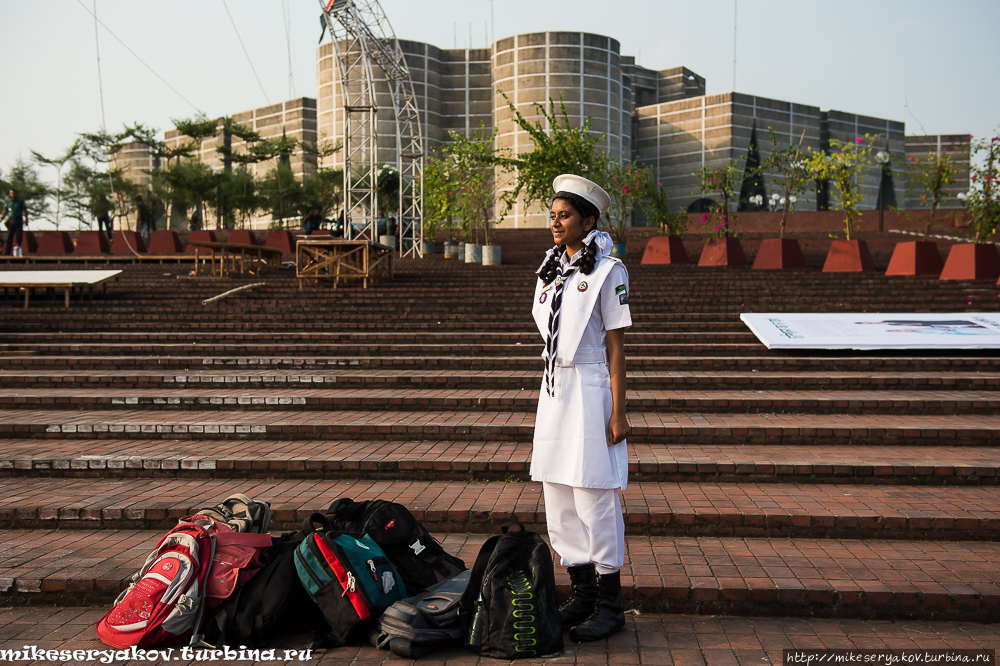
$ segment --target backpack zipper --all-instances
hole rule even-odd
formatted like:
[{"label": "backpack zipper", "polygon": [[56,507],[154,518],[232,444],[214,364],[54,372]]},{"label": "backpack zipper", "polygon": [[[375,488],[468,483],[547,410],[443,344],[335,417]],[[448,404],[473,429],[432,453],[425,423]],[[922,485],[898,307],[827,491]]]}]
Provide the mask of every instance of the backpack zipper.
[{"label": "backpack zipper", "polygon": [[348,584],[345,588],[342,597],[346,596],[350,592],[355,592],[356,588],[356,580],[354,576],[350,571],[346,571],[347,576],[348,580]]},{"label": "backpack zipper", "polygon": [[373,560],[369,559],[367,562],[368,565],[376,582],[379,582],[379,578],[377,573],[375,564]]}]

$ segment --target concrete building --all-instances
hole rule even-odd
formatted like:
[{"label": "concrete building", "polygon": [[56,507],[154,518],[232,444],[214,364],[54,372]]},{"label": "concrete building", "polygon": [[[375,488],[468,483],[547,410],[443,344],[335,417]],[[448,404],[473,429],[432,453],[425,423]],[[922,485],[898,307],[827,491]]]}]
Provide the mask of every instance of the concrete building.
[{"label": "concrete building", "polygon": [[[679,210],[702,198],[694,172],[705,166],[743,165],[754,134],[762,160],[773,150],[769,133],[773,131],[778,147],[801,144],[803,150],[831,150],[831,140],[849,142],[864,134],[877,135],[876,146],[890,159],[886,167],[872,166],[861,175],[862,209],[875,209],[881,192],[887,206],[919,206],[919,195],[909,184],[905,167],[908,156],[926,157],[928,150],[949,150],[961,170],[953,191],[968,191],[968,138],[963,136],[906,137],[903,122],[733,92],[706,95],[706,80],[686,67],[653,70],[638,65],[633,57],[621,54],[619,42],[611,37],[581,32],[541,32],[515,35],[498,40],[488,49],[442,49],[422,42],[399,40],[410,72],[421,117],[425,149],[430,155],[448,141],[450,131],[468,134],[482,126],[488,131],[497,128],[496,147],[520,154],[534,148],[529,136],[515,122],[503,93],[529,122],[543,118],[534,104],[563,103],[570,123],[577,127],[588,120],[609,159],[633,161],[651,168]],[[309,143],[320,139],[343,140],[344,110],[332,42],[317,47],[317,98],[305,97],[233,115],[234,119],[270,137],[283,134]],[[376,123],[380,162],[395,162],[397,129],[391,113],[381,112]],[[538,227],[547,225],[545,210],[519,202],[505,219],[502,227]],[[231,139],[221,132],[202,143],[196,158],[222,169],[221,157],[214,149]],[[799,198],[799,210],[825,208],[834,202],[822,188],[812,188]],[[139,147],[131,146],[120,157],[133,165],[138,178],[152,164]],[[377,105],[384,110],[392,109],[391,91],[375,65]],[[300,148],[289,157],[294,174],[301,176],[311,170]],[[187,140],[172,129],[165,134],[169,146]],[[333,155],[332,166],[343,166],[343,152]],[[498,183],[500,193],[511,187],[510,176]],[[263,175],[274,163],[256,165],[257,175]],[[243,146],[235,139],[232,148],[239,152]],[[959,201],[952,196],[946,205],[957,206]],[[254,226],[266,226],[269,220],[261,219]]]},{"label": "concrete building", "polygon": [[[941,208],[955,209],[962,208],[963,204],[957,197],[958,193],[968,193],[970,186],[970,135],[914,135],[905,137],[906,149],[906,167],[911,165],[910,158],[926,162],[930,157],[946,153],[956,169],[955,182],[948,186],[949,192]],[[926,205],[920,198],[921,193],[915,185],[908,183],[905,198],[905,208],[920,208]],[[896,169],[905,169],[902,164]]]}]

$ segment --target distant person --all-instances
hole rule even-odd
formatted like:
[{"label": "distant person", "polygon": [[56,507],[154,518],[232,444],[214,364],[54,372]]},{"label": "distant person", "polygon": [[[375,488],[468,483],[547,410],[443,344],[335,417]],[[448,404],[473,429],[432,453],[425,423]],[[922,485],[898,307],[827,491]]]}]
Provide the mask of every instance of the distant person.
[{"label": "distant person", "polygon": [[98,231],[105,231],[108,238],[109,242],[113,240],[113,223],[109,211],[104,211],[97,217],[98,227]]},{"label": "distant person", "polygon": [[28,224],[28,214],[25,202],[20,198],[17,190],[12,188],[9,193],[10,198],[4,205],[2,214],[0,214],[0,221],[6,220],[6,226],[8,233],[3,252],[6,255],[11,255],[17,247],[17,256],[20,256],[23,239],[23,230]]},{"label": "distant person", "polygon": [[305,218],[303,223],[305,231],[308,233],[319,230],[322,225],[323,219],[318,209],[311,209],[309,213]]},{"label": "distant person", "polygon": [[154,225],[152,207],[145,200],[141,194],[137,196],[137,214],[138,218],[137,225],[137,229],[146,243],[149,243]]}]

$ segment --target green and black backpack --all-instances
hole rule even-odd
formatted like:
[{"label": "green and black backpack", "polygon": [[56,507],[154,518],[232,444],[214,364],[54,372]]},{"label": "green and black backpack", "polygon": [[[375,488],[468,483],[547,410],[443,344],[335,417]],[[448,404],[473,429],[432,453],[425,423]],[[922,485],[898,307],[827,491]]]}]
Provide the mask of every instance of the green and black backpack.
[{"label": "green and black backpack", "polygon": [[[548,546],[537,533],[526,531],[520,522],[502,526],[502,534],[488,539],[479,552],[468,585],[460,603],[460,619],[467,636],[466,645],[488,657],[505,659],[532,658],[554,655],[563,649],[563,641],[555,585],[553,564]],[[508,528],[516,523],[521,530],[511,532]]]}]

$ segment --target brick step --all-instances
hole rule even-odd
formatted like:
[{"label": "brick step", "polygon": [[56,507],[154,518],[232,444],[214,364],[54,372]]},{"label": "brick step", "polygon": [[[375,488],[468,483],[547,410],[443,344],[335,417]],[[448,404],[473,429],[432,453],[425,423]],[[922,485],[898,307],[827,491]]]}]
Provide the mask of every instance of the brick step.
[{"label": "brick step", "polygon": [[[174,388],[180,385],[194,388],[211,386],[238,389],[270,387],[335,386],[342,388],[407,387],[469,389],[532,389],[541,385],[542,369],[528,370],[435,371],[431,370],[344,370],[292,371],[274,370],[212,370],[199,372],[106,370],[68,372],[64,370],[5,370],[0,377],[0,386],[7,388]],[[629,371],[628,383],[631,389],[680,388],[739,388],[747,390],[912,390],[994,390],[1000,387],[1000,374],[985,372],[860,372],[826,371],[819,369],[813,372],[749,371]]]},{"label": "brick step", "polygon": [[[463,356],[531,356],[538,359],[544,347],[544,342],[536,335],[530,342],[503,343],[493,342],[488,344],[447,342],[443,343],[424,342],[408,344],[381,343],[339,344],[334,343],[244,344],[157,343],[154,348],[164,356],[180,356],[199,355],[205,357],[259,355],[293,355],[305,357],[344,356],[450,356],[460,351]],[[654,344],[632,341],[625,344],[626,356],[656,356],[665,354],[746,356],[767,355],[772,353],[756,340],[737,343],[712,341],[694,342],[677,341]],[[152,344],[133,344],[15,345],[7,347],[10,354],[38,355],[38,358],[64,357],[69,354],[81,358],[149,354]]]},{"label": "brick step", "polygon": [[[99,371],[129,369],[135,371],[161,369],[200,370],[238,368],[248,370],[305,368],[312,369],[358,367],[386,370],[412,369],[417,366],[425,371],[442,370],[493,370],[506,369],[512,371],[537,370],[541,364],[540,356],[532,354],[523,356],[346,356],[340,357],[304,356],[230,356],[214,357],[192,356],[14,356],[0,355],[0,370],[5,372],[21,369],[51,369]],[[864,355],[854,352],[850,355],[801,354],[762,351],[760,356],[695,355],[689,356],[630,356],[627,360],[629,373],[652,370],[733,372],[738,371],[783,371],[844,372],[865,370],[874,372],[937,371],[1000,372],[1000,356],[966,355],[931,356],[889,355],[882,352]]]},{"label": "brick step", "polygon": [[[536,329],[520,331],[434,331],[430,330],[359,332],[354,330],[334,331],[290,331],[279,334],[271,332],[224,332],[212,337],[211,344],[269,344],[285,346],[290,344],[313,343],[323,344],[352,342],[397,343],[409,342],[470,344],[477,343],[537,343],[541,338]],[[139,344],[147,352],[151,343],[206,343],[204,335],[185,330],[153,333],[117,332],[23,333],[5,334],[0,350],[33,349],[41,345],[59,346],[70,348],[82,345]],[[715,322],[722,330],[703,330],[699,327],[690,327],[677,322],[658,324],[655,329],[639,330],[628,329],[628,339],[635,342],[683,341],[693,339],[726,342],[756,340],[755,336],[740,322]]]},{"label": "brick step", "polygon": [[[684,614],[663,614],[647,611],[639,615],[627,614],[625,628],[612,639],[587,643],[574,643],[565,632],[562,658],[588,664],[614,666],[636,662],[644,664],[783,664],[784,649],[801,649],[804,654],[815,654],[818,645],[860,652],[887,645],[905,645],[911,652],[940,650],[947,646],[964,646],[992,651],[1000,642],[1000,627],[984,624],[918,620],[895,623],[857,619],[836,619],[780,616],[714,617]],[[27,644],[41,650],[94,652],[88,659],[108,658],[109,648],[95,638],[93,627],[108,608],[100,606],[62,606],[8,607],[0,617],[0,650],[24,651]],[[323,664],[346,664],[354,661],[373,666],[390,666],[399,662],[390,652],[363,645],[312,651],[311,656]],[[472,663],[476,656],[462,646],[435,649],[433,659],[438,662]],[[568,579],[557,567],[557,579],[561,595],[569,596]],[[191,653],[195,664],[206,662],[214,657],[196,651]],[[174,647],[170,657],[181,658],[183,647]],[[66,591],[65,599],[73,599],[77,593]],[[474,543],[468,543],[468,551],[474,556]],[[637,602],[632,596],[626,608],[630,608]],[[54,654],[47,661],[56,661],[58,656]],[[279,659],[284,651],[276,650]]]},{"label": "brick step", "polygon": [[[223,385],[217,388],[133,389],[126,391],[93,387],[80,389],[34,389],[0,390],[0,409],[132,409],[167,410],[195,408],[201,410],[233,409],[263,411],[358,409],[379,410],[430,410],[535,411],[540,391],[529,389],[439,389],[423,387],[384,389],[369,389],[301,387],[291,388],[271,387],[252,390],[235,390]],[[909,414],[990,414],[1000,412],[1000,393],[993,391],[901,391],[888,388],[880,391],[730,390],[691,389],[670,390],[633,389],[628,392],[629,412],[658,411],[724,413],[787,411],[798,413]]]},{"label": "brick step", "polygon": [[[314,481],[262,479],[44,479],[0,478],[0,492],[6,499],[0,510],[0,528],[168,529],[178,519],[238,491],[272,504],[272,530],[296,529],[311,512],[325,509],[333,499],[344,496],[356,499],[386,499],[406,504],[421,522],[433,531],[480,533],[494,531],[508,521],[519,520],[535,529],[544,530],[545,512],[540,483],[494,482],[327,480]],[[705,482],[631,483],[622,495],[626,529],[629,534],[688,536],[761,536],[811,538],[880,538],[922,540],[971,540],[1000,541],[1000,497],[999,487],[919,487],[892,485],[715,483]]]},{"label": "brick step", "polygon": [[[35,476],[86,478],[311,478],[417,480],[529,480],[530,442],[502,441],[443,441],[326,440],[320,445],[314,440],[249,440],[234,450],[210,440],[67,439],[49,440],[40,452],[37,439],[1,439],[0,476],[20,477]],[[816,483],[845,482],[873,484],[942,485],[1000,485],[1000,451],[997,447],[824,445],[807,443],[799,445],[761,445],[630,444],[629,476],[634,481],[801,482]]]},{"label": "brick step", "polygon": [[[627,536],[627,557],[621,574],[625,606],[645,613],[794,616],[895,619],[935,619],[989,622],[1000,621],[1000,543],[945,541],[914,544],[898,540],[822,540],[802,539]],[[0,555],[0,603],[11,606],[54,604],[94,605],[111,603],[162,534],[162,530],[15,530],[0,532],[5,548]],[[442,546],[471,564],[487,535],[441,534]],[[676,637],[675,648],[687,644],[675,663],[699,663],[720,656],[711,648],[702,653],[689,635]],[[819,643],[814,634],[800,644],[811,649],[827,644],[845,646],[842,623],[837,623],[835,631]],[[966,627],[954,644],[970,648],[969,632],[995,647],[990,628]],[[569,595],[569,580],[563,568],[556,566],[556,583],[561,598]],[[661,628],[656,634],[659,658],[668,657]],[[723,617],[695,621],[700,626],[731,622]],[[789,646],[783,633],[775,635],[774,650]],[[607,645],[603,642],[597,661],[604,664]],[[629,636],[625,631],[608,643],[615,645]],[[932,647],[942,647],[941,635],[935,632]],[[860,645],[873,648],[869,635]],[[37,641],[37,628],[26,642]],[[884,649],[888,634],[876,644]],[[354,648],[349,648],[351,659],[360,653]],[[772,663],[781,663],[779,653]]]},{"label": "brick step", "polygon": [[[253,412],[224,410],[210,412],[174,410],[157,412],[117,410],[70,412],[63,410],[0,410],[0,438],[25,437],[44,439],[61,439],[87,433],[96,438],[244,440],[253,439],[353,439],[461,441],[472,437],[486,441],[532,441],[535,416],[534,412],[332,411],[312,411],[302,414],[270,411]],[[633,443],[750,444],[784,444],[947,445],[983,446],[993,444],[1000,435],[1000,415],[852,415],[728,414],[635,412],[629,416]]]}]

